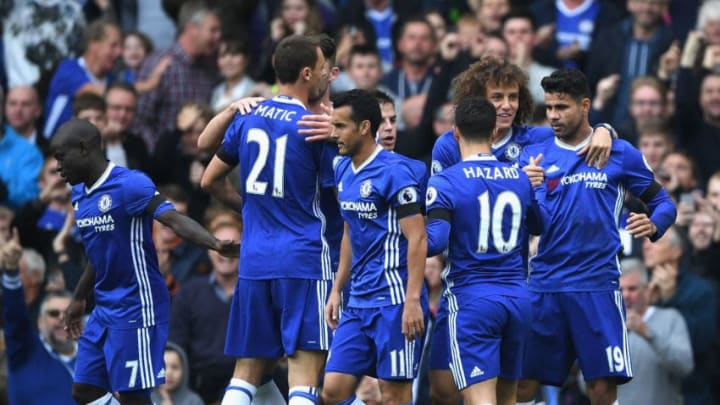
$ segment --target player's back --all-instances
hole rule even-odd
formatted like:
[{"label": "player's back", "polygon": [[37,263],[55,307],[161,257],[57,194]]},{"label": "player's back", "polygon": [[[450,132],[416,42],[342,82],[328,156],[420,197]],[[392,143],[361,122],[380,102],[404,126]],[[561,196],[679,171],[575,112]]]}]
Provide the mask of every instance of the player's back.
[{"label": "player's back", "polygon": [[155,193],[153,183],[142,173],[111,164],[93,187],[88,188],[83,184],[76,185],[71,192],[76,224],[84,243],[88,259],[95,273],[95,316],[102,325],[121,328],[150,326],[168,322],[169,312],[169,294],[163,277],[159,271],[156,252],[152,239],[152,214],[144,212],[148,201]]},{"label": "player's back", "polygon": [[493,155],[479,155],[462,161],[431,178],[427,192],[428,205],[440,208],[447,207],[452,213],[450,238],[448,247],[450,264],[443,275],[447,287],[455,293],[469,292],[475,295],[503,294],[520,296],[525,294],[527,267],[526,250],[529,232],[538,233],[540,226],[538,209],[529,180],[523,171],[504,162],[499,162]]},{"label": "player's back", "polygon": [[608,165],[600,170],[586,164],[583,156],[578,156],[577,152],[585,143],[572,147],[555,139],[527,149],[520,161],[526,165],[529,157],[544,153],[540,164],[545,170],[545,181],[542,186],[536,189],[538,201],[545,215],[546,227],[540,239],[537,255],[531,260],[530,288],[539,291],[589,291],[617,289],[620,270],[617,255],[621,248],[618,226],[619,217],[622,210],[626,188],[638,196],[654,183],[651,171],[647,168],[639,151],[623,140],[614,140]]},{"label": "player's back", "polygon": [[303,115],[309,113],[299,100],[278,96],[260,104],[250,115],[237,118],[228,130],[236,132],[238,162],[240,167],[243,204],[244,237],[241,249],[240,277],[252,279],[288,278],[330,279],[332,275],[328,247],[323,238],[325,219],[320,206],[320,171],[323,165],[322,143],[304,141],[305,137],[299,134],[297,122]]}]

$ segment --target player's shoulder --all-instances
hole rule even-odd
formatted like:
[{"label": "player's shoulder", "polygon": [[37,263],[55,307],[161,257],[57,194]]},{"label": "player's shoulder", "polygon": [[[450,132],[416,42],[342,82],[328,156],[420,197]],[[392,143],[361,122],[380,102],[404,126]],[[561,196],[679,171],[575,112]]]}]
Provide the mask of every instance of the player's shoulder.
[{"label": "player's shoulder", "polygon": [[341,174],[347,169],[349,164],[351,163],[351,159],[347,156],[338,155],[333,158],[332,166],[333,164],[333,169],[336,174]]},{"label": "player's shoulder", "polygon": [[541,143],[554,138],[554,134],[551,128],[546,126],[521,126],[519,127],[515,127],[522,138],[525,142],[526,145],[530,144]]},{"label": "player's shoulder", "polygon": [[613,139],[611,151],[616,152],[621,152],[625,153],[629,152],[631,153],[636,151],[639,152],[637,148],[629,142],[623,139]]},{"label": "player's shoulder", "polygon": [[457,147],[457,141],[455,138],[452,130],[448,130],[439,136],[436,140],[434,144],[434,148],[436,148]]}]

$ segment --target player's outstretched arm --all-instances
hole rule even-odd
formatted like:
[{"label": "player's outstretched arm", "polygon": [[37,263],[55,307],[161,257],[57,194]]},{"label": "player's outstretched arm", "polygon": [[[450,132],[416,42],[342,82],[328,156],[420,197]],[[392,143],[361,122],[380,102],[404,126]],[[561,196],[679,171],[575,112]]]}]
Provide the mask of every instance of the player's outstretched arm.
[{"label": "player's outstretched arm", "polygon": [[337,328],[340,313],[340,307],[342,300],[342,292],[350,278],[352,257],[352,250],[349,233],[349,226],[345,222],[343,236],[341,241],[340,254],[338,268],[332,289],[329,295],[325,310],[326,323],[333,329]]},{"label": "player's outstretched arm", "polygon": [[210,194],[215,198],[225,205],[239,212],[242,207],[242,199],[230,183],[226,176],[233,168],[217,156],[213,156],[202,176],[200,184],[202,189]]},{"label": "player's outstretched arm", "polygon": [[237,241],[225,240],[219,240],[212,235],[196,221],[186,216],[179,213],[175,210],[167,210],[155,218],[164,225],[169,227],[179,236],[194,243],[216,251],[222,255],[229,257],[238,257],[240,246]]},{"label": "player's outstretched arm", "polygon": [[408,280],[405,298],[405,305],[403,313],[403,318],[402,333],[410,340],[424,335],[424,316],[420,302],[424,278],[424,271],[427,254],[427,238],[424,217],[420,214],[415,214],[400,219],[399,222],[401,229],[408,243],[407,254]]},{"label": "player's outstretched arm", "polygon": [[265,100],[263,97],[248,97],[234,102],[213,117],[203,130],[198,139],[198,148],[206,152],[214,152],[219,148],[226,130],[227,130],[237,113],[244,114],[248,113],[261,102]]}]

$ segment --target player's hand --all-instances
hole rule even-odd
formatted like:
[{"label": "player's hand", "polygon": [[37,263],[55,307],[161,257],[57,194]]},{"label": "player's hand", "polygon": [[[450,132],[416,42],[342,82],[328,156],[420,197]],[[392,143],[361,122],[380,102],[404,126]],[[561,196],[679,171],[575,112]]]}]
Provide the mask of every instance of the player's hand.
[{"label": "player's hand", "polygon": [[341,296],[340,292],[333,289],[330,294],[327,301],[325,308],[325,319],[329,327],[333,330],[337,328],[340,315]]},{"label": "player's hand", "polygon": [[540,186],[544,182],[545,176],[544,170],[539,164],[543,157],[542,152],[536,157],[531,157],[530,163],[526,166],[521,169],[526,173],[530,180],[532,186],[535,187]]},{"label": "player's hand", "polygon": [[237,112],[243,115],[249,114],[252,110],[254,108],[258,106],[258,104],[266,100],[264,97],[245,97],[230,104],[227,108],[232,111]]},{"label": "player's hand", "polygon": [[642,214],[631,212],[627,220],[626,230],[637,239],[645,237],[650,237],[656,233],[657,229],[650,219],[646,214],[642,213]]},{"label": "player's hand", "polygon": [[404,307],[402,318],[402,332],[407,340],[412,340],[418,337],[422,337],[424,334],[424,315],[419,300],[406,300]]},{"label": "player's hand", "polygon": [[65,310],[61,315],[61,322],[64,326],[64,328],[72,339],[78,339],[82,333],[82,318],[85,312],[86,301],[84,299],[80,300],[74,298]]},{"label": "player's hand", "polygon": [[589,143],[584,146],[577,154],[579,156],[586,154],[585,161],[588,166],[593,166],[599,170],[606,166],[609,160],[612,144],[612,135],[605,127],[599,127],[595,129],[593,134]]},{"label": "player's hand", "polygon": [[298,130],[298,133],[306,136],[305,140],[309,142],[316,141],[329,141],[333,132],[332,118],[332,108],[325,105],[321,103],[321,107],[325,113],[319,114],[303,115],[296,125],[307,127]]},{"label": "player's hand", "polygon": [[240,251],[240,243],[232,240],[217,240],[215,244],[214,249],[221,255],[226,257],[235,258],[239,257]]}]

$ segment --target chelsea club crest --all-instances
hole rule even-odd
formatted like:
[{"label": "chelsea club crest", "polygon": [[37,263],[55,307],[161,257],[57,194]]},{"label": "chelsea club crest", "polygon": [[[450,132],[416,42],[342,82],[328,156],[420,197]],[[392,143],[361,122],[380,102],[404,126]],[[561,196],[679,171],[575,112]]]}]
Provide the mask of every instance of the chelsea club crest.
[{"label": "chelsea club crest", "polygon": [[98,203],[98,208],[101,212],[105,213],[106,212],[111,208],[112,202],[111,196],[108,194],[104,194],[99,198]]},{"label": "chelsea club crest", "polygon": [[520,145],[514,142],[508,144],[505,150],[505,157],[510,161],[515,161],[519,157],[521,150],[521,149]]},{"label": "chelsea club crest", "polygon": [[368,179],[363,182],[360,187],[360,195],[362,198],[366,198],[370,196],[372,189],[372,184],[371,180]]}]

